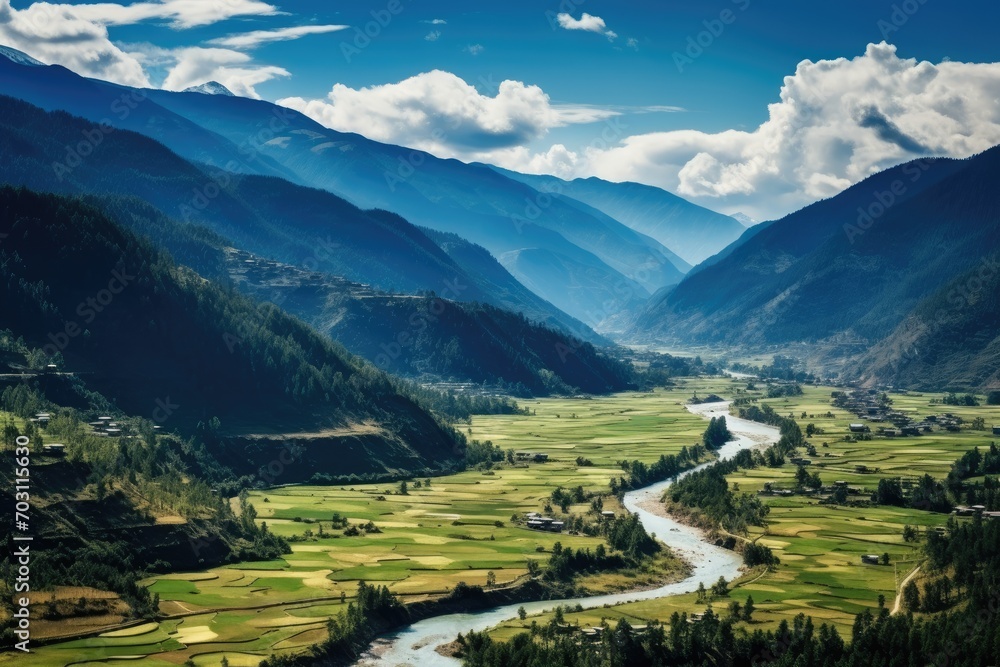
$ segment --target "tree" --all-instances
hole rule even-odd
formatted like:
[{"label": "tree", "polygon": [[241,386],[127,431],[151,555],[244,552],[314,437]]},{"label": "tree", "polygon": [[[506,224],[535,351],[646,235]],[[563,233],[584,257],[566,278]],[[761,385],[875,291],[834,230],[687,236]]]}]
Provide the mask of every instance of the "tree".
[{"label": "tree", "polygon": [[537,560],[532,559],[528,559],[526,563],[526,568],[529,576],[534,577],[538,576],[540,572],[540,566]]},{"label": "tree", "polygon": [[496,586],[497,581],[495,573],[492,570],[487,573],[486,580],[486,585],[488,588],[492,588]]},{"label": "tree", "polygon": [[742,616],[744,621],[748,623],[752,621],[752,616],[755,610],[754,602],[753,601],[752,596],[748,596],[745,603],[744,603]]},{"label": "tree", "polygon": [[713,595],[720,597],[728,596],[729,592],[728,583],[724,577],[720,576],[718,580],[712,587],[712,591]]},{"label": "tree", "polygon": [[919,611],[920,607],[920,595],[919,590],[915,582],[911,581],[904,587],[902,594],[902,602],[904,607],[909,611],[914,612]]},{"label": "tree", "polygon": [[518,617],[521,621],[525,621],[527,614],[527,612],[524,606],[520,606],[517,611]]},{"label": "tree", "polygon": [[742,616],[742,609],[740,604],[737,600],[732,600],[728,606],[730,618],[737,622]]},{"label": "tree", "polygon": [[919,538],[917,529],[910,525],[904,525],[902,536],[905,542],[916,542]]},{"label": "tree", "polygon": [[404,480],[400,482],[399,487],[399,491],[400,495],[408,495],[408,486],[407,482]]},{"label": "tree", "polygon": [[721,416],[717,418],[711,418],[709,425],[703,436],[703,442],[705,447],[711,449],[717,449],[733,438],[732,433],[728,430],[725,416]]},{"label": "tree", "polygon": [[229,667],[229,662],[226,656],[224,654],[223,656],[220,663],[221,667]]},{"label": "tree", "polygon": [[699,603],[705,601],[707,594],[706,588],[703,582],[699,582],[699,585],[697,591],[697,600]]},{"label": "tree", "polygon": [[888,553],[889,552],[884,552],[880,558],[882,565],[888,565],[890,562],[890,557]]}]

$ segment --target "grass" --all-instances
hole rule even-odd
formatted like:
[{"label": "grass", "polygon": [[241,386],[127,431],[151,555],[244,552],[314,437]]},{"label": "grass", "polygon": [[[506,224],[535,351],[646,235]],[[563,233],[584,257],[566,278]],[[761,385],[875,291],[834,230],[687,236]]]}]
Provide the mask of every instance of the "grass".
[{"label": "grass", "polygon": [[[618,460],[636,458],[649,462],[699,441],[705,424],[683,408],[688,389],[644,394],[622,394],[594,399],[548,399],[528,402],[533,416],[485,416],[472,419],[470,437],[493,441],[502,447],[550,454],[549,463],[499,469],[488,475],[475,470],[432,480],[430,487],[410,485],[407,496],[388,484],[347,487],[294,486],[251,493],[251,501],[269,530],[289,538],[301,538],[284,559],[214,568],[206,572],[162,574],[144,582],[161,600],[161,613],[187,616],[160,622],[153,630],[45,646],[17,664],[53,666],[75,661],[98,661],[120,655],[146,655],[138,664],[179,664],[192,657],[196,664],[217,665],[224,653],[233,667],[258,661],[270,652],[292,650],[320,641],[325,634],[325,621],[342,610],[341,595],[349,602],[360,581],[384,584],[408,601],[445,593],[461,582],[483,585],[491,570],[501,586],[525,574],[527,559],[546,560],[556,541],[574,548],[595,548],[603,539],[536,532],[511,525],[511,515],[542,510],[554,488],[583,486],[588,491],[606,491],[611,477],[619,475]],[[592,576],[582,582],[590,590],[614,590],[651,583],[678,574],[677,560],[662,559],[642,570]],[[372,520],[381,532],[348,538],[330,525],[334,511],[360,527]],[[589,458],[593,465],[577,466],[576,457]],[[580,504],[569,511],[585,512],[589,507]],[[325,536],[317,536],[322,523]]]},{"label": "grass", "polygon": [[[732,599],[742,603],[751,594],[757,607],[752,628],[772,628],[802,612],[833,625],[848,639],[855,613],[877,607],[880,594],[891,608],[898,584],[920,561],[920,544],[906,544],[901,537],[905,524],[920,527],[944,525],[949,515],[892,507],[849,508],[818,504],[818,500],[803,496],[765,498],[771,509],[767,529],[754,528],[749,536],[772,548],[782,562],[775,570],[734,590],[729,597],[713,601],[713,609],[719,613]],[[939,431],[919,436],[847,442],[848,424],[859,420],[857,416],[831,406],[830,387],[805,387],[803,396],[763,399],[781,414],[793,416],[803,428],[810,422],[823,431],[808,440],[816,446],[818,456],[811,456],[810,472],[818,471],[825,485],[841,479],[866,494],[876,489],[880,477],[914,477],[926,474],[941,480],[957,457],[974,447],[988,446],[993,439],[990,431]],[[702,612],[705,606],[690,595],[564,614],[568,622],[587,626],[624,616],[637,625],[656,619],[667,621],[673,612]],[[980,415],[988,425],[1000,423],[1000,406],[957,407],[932,402],[942,394],[906,394],[890,394],[895,409],[917,416],[949,412],[960,416],[968,423]],[[796,466],[789,464],[777,469],[765,468],[736,472],[727,479],[741,491],[758,492],[768,481],[776,488],[794,488]],[[532,620],[544,625],[553,615],[547,614],[503,624],[494,634],[504,639],[529,626]],[[890,565],[862,565],[861,555],[889,553]],[[739,389],[745,390],[746,382],[733,382],[716,392],[729,398]],[[856,473],[856,464],[880,469],[879,473]],[[760,396],[762,392],[752,391],[746,395]]]},{"label": "grass", "polygon": [[[461,581],[483,585],[490,570],[501,585],[523,575],[528,558],[545,559],[556,540],[575,548],[596,547],[599,539],[534,532],[510,525],[511,514],[540,510],[555,487],[605,491],[609,478],[621,474],[616,461],[634,458],[649,462],[699,441],[706,423],[682,406],[694,392],[732,397],[745,388],[746,382],[715,378],[684,381],[678,389],[586,399],[547,399],[527,402],[532,416],[476,416],[469,428],[471,437],[516,450],[550,454],[550,462],[484,473],[471,471],[432,480],[430,487],[410,485],[408,496],[387,484],[350,487],[284,487],[250,494],[261,521],[277,534],[307,539],[293,543],[293,553],[279,560],[157,576],[144,583],[160,595],[163,613],[188,615],[120,634],[42,647],[16,664],[32,667],[105,660],[113,656],[142,655],[141,665],[178,665],[190,657],[199,665],[217,665],[225,654],[231,665],[254,664],[273,651],[294,651],[322,639],[326,620],[343,609],[341,594],[349,601],[360,580],[385,584],[408,601],[444,593]],[[919,556],[918,546],[902,542],[903,525],[932,526],[945,522],[946,516],[897,508],[833,508],[806,497],[766,498],[771,507],[770,526],[750,534],[772,547],[783,562],[774,572],[752,574],[726,598],[712,601],[716,611],[751,594],[757,607],[753,627],[769,628],[802,612],[834,624],[847,637],[855,613],[876,606],[880,593],[891,607],[897,577],[893,567],[861,565],[861,554],[888,552],[901,580]],[[945,475],[952,461],[971,447],[990,443],[990,432],[937,433],[918,437],[846,442],[847,424],[858,418],[832,407],[829,388],[806,388],[804,396],[765,400],[783,414],[793,414],[803,428],[810,422],[825,432],[811,438],[819,456],[809,456],[826,484],[839,479],[871,491],[881,476]],[[635,625],[705,608],[693,594],[565,614],[569,622],[591,625],[625,616]],[[932,405],[933,395],[892,395],[896,408],[919,415],[952,412],[968,420],[983,415],[987,424],[1000,423],[1000,408]],[[740,471],[729,478],[743,491],[757,491],[766,483],[793,487],[794,465],[780,468]],[[612,590],[664,574],[672,564],[660,564],[662,571],[603,575],[584,582],[591,589]],[[329,523],[336,511],[358,526],[373,521],[382,532],[346,538]],[[503,624],[495,634],[505,638],[548,615]],[[856,464],[882,468],[879,474],[856,474]],[[577,456],[591,460],[592,466],[577,466]],[[321,522],[326,536],[316,536]]]}]

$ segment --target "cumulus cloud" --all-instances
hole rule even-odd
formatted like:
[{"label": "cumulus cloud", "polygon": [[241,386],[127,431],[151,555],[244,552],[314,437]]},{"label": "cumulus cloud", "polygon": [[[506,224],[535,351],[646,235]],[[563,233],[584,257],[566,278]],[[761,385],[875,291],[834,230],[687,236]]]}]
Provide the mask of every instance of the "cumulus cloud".
[{"label": "cumulus cloud", "polygon": [[77,15],[75,6],[36,3],[22,10],[12,9],[9,0],[0,0],[0,43],[16,48],[47,64],[60,64],[83,75],[108,80],[127,85],[148,86],[149,81],[140,63],[111,42],[105,27]]},{"label": "cumulus cloud", "polygon": [[209,40],[209,44],[228,48],[250,50],[269,43],[275,42],[295,40],[308,35],[321,34],[340,31],[350,27],[346,25],[309,25],[288,27],[272,30],[260,30],[230,35]]},{"label": "cumulus cloud", "polygon": [[[0,42],[18,49],[48,64],[60,64],[82,75],[128,85],[147,87],[151,84],[140,57],[124,50],[110,40],[106,27],[132,24],[152,20],[165,21],[171,28],[180,29],[206,25],[238,16],[279,14],[278,8],[257,0],[227,0],[223,2],[207,2],[203,0],[162,0],[158,2],[138,2],[128,5],[113,3],[83,4],[55,4],[36,2],[21,10],[12,8],[9,0],[0,0]],[[260,76],[251,74],[248,81]]]},{"label": "cumulus cloud", "polygon": [[465,47],[464,51],[474,56],[477,56],[482,53],[486,48],[480,44],[472,44]]},{"label": "cumulus cloud", "polygon": [[181,90],[210,81],[217,81],[225,86],[236,95],[260,99],[254,87],[275,78],[291,76],[289,72],[282,67],[254,65],[250,56],[244,53],[228,49],[192,47],[169,51],[168,57],[173,59],[176,63],[169,72],[161,87],[167,90]]},{"label": "cumulus cloud", "polygon": [[617,38],[617,34],[613,31],[608,29],[604,20],[600,17],[583,12],[580,19],[576,19],[567,13],[559,13],[556,18],[559,26],[568,30],[581,30],[605,35],[610,40]]},{"label": "cumulus cloud", "polygon": [[74,14],[81,19],[104,25],[129,25],[149,20],[166,20],[172,28],[182,29],[213,24],[233,17],[253,15],[262,16],[271,16],[283,13],[270,4],[256,0],[227,0],[220,2],[201,0],[161,0],[157,2],[137,2],[127,5],[108,3],[69,5],[60,5],[64,7],[71,7]]},{"label": "cumulus cloud", "polygon": [[477,157],[496,150],[520,146],[544,136],[551,128],[600,120],[618,112],[580,105],[553,105],[541,88],[511,80],[501,81],[494,96],[483,95],[455,74],[435,70],[411,77],[398,83],[355,89],[337,83],[325,100],[281,99],[278,103],[300,111],[332,129],[359,133],[377,140],[423,149],[448,157]]},{"label": "cumulus cloud", "polygon": [[434,30],[425,35],[424,39],[427,41],[437,41],[440,37],[442,33],[440,31]]},{"label": "cumulus cloud", "polygon": [[431,20],[424,20],[421,22],[434,25],[443,25],[447,24],[447,20],[436,18]]},{"label": "cumulus cloud", "polygon": [[570,151],[558,146],[540,155],[511,150],[497,157],[508,167],[538,172],[559,168],[561,176],[594,175],[616,181],[632,180],[662,187],[724,212],[741,210],[758,219],[771,219],[838,192],[880,170],[923,155],[965,157],[1000,143],[1000,64],[945,62],[936,64],[898,57],[895,46],[884,43],[869,45],[861,57],[800,63],[794,74],[785,78],[778,101],[769,106],[767,120],[754,130],[707,133],[688,129],[624,137],[617,145]]}]

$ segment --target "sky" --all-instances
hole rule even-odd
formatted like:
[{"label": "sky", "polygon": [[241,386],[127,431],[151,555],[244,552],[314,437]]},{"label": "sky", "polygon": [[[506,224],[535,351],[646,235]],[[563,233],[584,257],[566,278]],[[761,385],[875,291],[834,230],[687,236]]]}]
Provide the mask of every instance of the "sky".
[{"label": "sky", "polygon": [[178,90],[216,79],[238,95],[263,98],[300,110],[328,127],[468,161],[489,162],[524,172],[637,181],[665,188],[695,202],[726,213],[743,212],[758,220],[775,218],[838,192],[888,165],[929,155],[969,156],[1000,142],[1000,56],[996,33],[1000,4],[982,1],[948,3],[941,0],[842,0],[833,3],[774,0],[651,1],[595,0],[523,0],[446,2],[433,0],[167,0],[45,3],[0,0],[0,42],[50,64],[61,64],[81,74],[130,85]]}]

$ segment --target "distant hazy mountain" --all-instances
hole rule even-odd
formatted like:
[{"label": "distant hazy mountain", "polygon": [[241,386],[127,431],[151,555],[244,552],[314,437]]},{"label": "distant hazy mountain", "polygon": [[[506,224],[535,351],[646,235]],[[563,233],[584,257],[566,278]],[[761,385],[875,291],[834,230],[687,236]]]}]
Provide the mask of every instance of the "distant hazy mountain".
[{"label": "distant hazy mountain", "polygon": [[747,215],[741,212],[737,212],[730,216],[744,226],[749,228],[759,223],[760,222]]},{"label": "distant hazy mountain", "polygon": [[598,219],[562,201],[549,202],[535,190],[485,167],[439,159],[423,152],[374,142],[358,135],[334,132],[298,113],[263,101],[213,94],[132,89],[82,78],[61,67],[27,67],[0,57],[0,90],[47,109],[65,109],[90,120],[147,134],[187,159],[232,171],[279,177],[333,192],[364,208],[382,208],[404,215],[409,221],[442,231],[454,232],[485,247],[496,256],[526,249],[542,249],[562,262],[564,257],[580,263],[580,251],[595,258],[582,263],[598,274],[599,289],[586,297],[585,307],[570,314],[581,318],[593,313],[625,309],[629,302],[616,299],[614,286],[636,281],[647,293],[679,281],[682,275],[669,259],[670,252],[610,217]]},{"label": "distant hazy mountain", "polygon": [[655,239],[692,265],[696,264],[713,255],[738,238],[745,227],[730,216],[723,215],[694,204],[663,189],[632,182],[613,183],[594,177],[569,181],[550,176],[528,175],[497,168],[501,173],[546,192],[559,193],[595,208],[639,232]]},{"label": "distant hazy mountain", "polygon": [[[995,186],[1000,169],[1000,147],[966,160],[924,160],[901,165],[867,179],[833,198],[810,206],[783,219],[748,229],[740,243],[723,256],[650,301],[632,332],[638,336],[708,342],[767,344],[823,340],[842,335],[870,345],[891,335],[920,303],[966,272],[972,271],[1000,246],[1000,192]],[[1000,322],[987,316],[980,320],[995,332]],[[956,323],[974,315],[963,312],[947,318]],[[950,341],[952,351],[965,350],[966,342]],[[987,339],[979,332],[976,345]]]},{"label": "distant hazy mountain", "polygon": [[391,291],[432,290],[442,294],[449,285],[457,285],[451,296],[458,300],[480,301],[509,309],[591,341],[599,340],[595,333],[528,290],[505,271],[487,253],[469,254],[465,263],[458,263],[420,230],[393,213],[362,210],[324,190],[307,188],[276,178],[233,174],[194,166],[146,136],[124,131],[101,134],[100,142],[85,159],[67,161],[66,150],[95,129],[92,124],[61,112],[49,113],[11,98],[0,97],[0,142],[6,162],[0,169],[0,182],[63,193],[114,194],[141,198],[175,219],[205,225],[233,245],[268,258],[329,273]]}]

